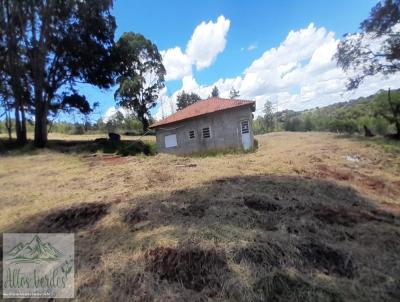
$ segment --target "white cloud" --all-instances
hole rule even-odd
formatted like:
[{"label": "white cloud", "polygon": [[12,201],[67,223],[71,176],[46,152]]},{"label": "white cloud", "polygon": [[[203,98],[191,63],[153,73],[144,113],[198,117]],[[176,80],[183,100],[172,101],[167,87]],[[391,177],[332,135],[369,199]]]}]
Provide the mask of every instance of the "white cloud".
[{"label": "white cloud", "polygon": [[175,80],[183,78],[185,76],[191,75],[192,71],[192,64],[190,59],[187,55],[183,53],[179,47],[175,47],[161,52],[163,59],[163,63],[167,71],[166,80]]},{"label": "white cloud", "polygon": [[248,51],[252,51],[256,49],[257,49],[258,45],[257,47],[257,43],[253,43],[249,45],[247,49]]},{"label": "white cloud", "polygon": [[224,50],[226,43],[226,36],[230,26],[230,20],[225,18],[224,16],[219,16],[216,22],[210,21],[206,23],[204,21],[196,27],[187,45],[185,53],[181,50],[180,46],[160,51],[163,58],[163,63],[166,69],[166,80],[179,80],[192,75],[192,65],[195,65],[198,70],[206,68],[212,65],[215,61],[219,53],[220,53]]},{"label": "white cloud", "polygon": [[126,109],[121,107],[117,108],[116,109],[113,105],[111,108],[110,106],[102,117],[103,122],[105,123],[112,118],[113,118],[114,115],[118,113],[116,112],[120,112],[122,113],[124,117],[126,117],[134,113]]},{"label": "white cloud", "polygon": [[301,110],[318,106],[324,106],[332,103],[350,100],[362,96],[366,96],[374,93],[380,89],[399,88],[400,74],[389,76],[378,75],[369,78],[355,91],[347,91],[345,85],[350,74],[345,74],[336,64],[332,58],[336,51],[339,40],[334,34],[323,27],[318,28],[312,23],[305,28],[296,31],[292,30],[278,47],[267,50],[257,59],[252,62],[242,75],[232,78],[220,79],[211,85],[205,86],[198,84],[192,75],[183,78],[181,89],[173,93],[169,98],[171,103],[175,103],[177,94],[182,90],[198,93],[202,98],[208,97],[213,86],[217,86],[222,97],[228,97],[231,86],[240,91],[240,98],[256,100],[256,115],[262,114],[262,109],[265,102],[269,100],[276,104],[279,110],[286,109]]},{"label": "white cloud", "polygon": [[203,22],[197,26],[187,46],[186,52],[196,66],[198,70],[200,70],[210,66],[215,60],[218,54],[224,50],[226,43],[226,36],[230,26],[230,21],[223,16],[220,16],[215,23],[211,21],[207,22]]}]

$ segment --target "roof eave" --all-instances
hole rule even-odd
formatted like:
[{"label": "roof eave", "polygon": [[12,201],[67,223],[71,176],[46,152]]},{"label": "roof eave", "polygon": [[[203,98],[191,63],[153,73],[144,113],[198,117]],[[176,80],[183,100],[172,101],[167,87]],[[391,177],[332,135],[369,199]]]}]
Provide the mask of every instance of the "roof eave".
[{"label": "roof eave", "polygon": [[247,106],[251,106],[252,113],[253,112],[255,112],[256,103],[255,101],[251,101],[248,103],[246,103],[238,105],[233,107],[221,109],[222,110],[218,110],[211,112],[202,114],[190,117],[176,121],[169,122],[160,124],[155,123],[155,124],[149,126],[150,129],[155,129],[155,128],[163,126],[181,122],[200,117],[217,112],[219,112],[236,108],[241,107]]}]

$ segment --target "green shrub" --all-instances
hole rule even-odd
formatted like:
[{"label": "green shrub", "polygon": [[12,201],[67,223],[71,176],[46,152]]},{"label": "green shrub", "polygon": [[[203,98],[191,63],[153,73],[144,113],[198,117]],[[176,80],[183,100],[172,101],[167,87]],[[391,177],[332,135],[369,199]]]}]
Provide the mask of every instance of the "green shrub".
[{"label": "green shrub", "polygon": [[258,140],[254,138],[253,149],[256,150],[258,149],[259,145],[259,144]]},{"label": "green shrub", "polygon": [[156,155],[156,149],[155,144],[146,143],[142,141],[111,141],[107,139],[97,139],[92,146],[90,151],[94,152],[101,151],[105,153],[114,153],[123,156],[132,156],[140,154],[149,155]]}]

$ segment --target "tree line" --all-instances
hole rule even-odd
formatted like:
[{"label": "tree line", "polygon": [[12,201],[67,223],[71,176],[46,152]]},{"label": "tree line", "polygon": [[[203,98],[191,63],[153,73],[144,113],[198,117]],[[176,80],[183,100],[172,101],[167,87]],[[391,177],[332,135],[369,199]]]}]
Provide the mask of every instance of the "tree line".
[{"label": "tree line", "polygon": [[273,112],[271,102],[267,101],[264,107],[263,114],[258,117],[254,120],[253,127],[255,133],[259,134],[276,131],[327,131],[350,134],[357,133],[363,134],[366,126],[373,134],[384,135],[395,133],[394,137],[398,135],[398,123],[400,120],[400,116],[399,112],[391,110],[400,107],[400,90],[382,91],[367,97],[363,97],[347,102],[342,102],[323,107],[300,111],[286,110],[278,112]]},{"label": "tree line", "polygon": [[81,0],[67,0],[63,1],[49,0],[23,0],[19,1],[7,0],[0,0],[0,96],[7,128],[14,124],[18,143],[24,144],[27,140],[27,125],[30,120],[34,126],[34,144],[38,147],[44,147],[47,141],[50,119],[56,117],[61,112],[71,113],[75,111],[86,115],[92,112],[97,102],[90,103],[76,88],[77,83],[87,83],[106,90],[117,83],[115,98],[118,105],[133,111],[141,123],[144,131],[148,128],[151,108],[155,107],[159,91],[164,85],[165,68],[162,63],[162,58],[155,44],[140,34],[131,32],[125,33],[115,43],[114,36],[116,25],[115,18],[111,14],[112,1],[108,0],[87,1]]}]

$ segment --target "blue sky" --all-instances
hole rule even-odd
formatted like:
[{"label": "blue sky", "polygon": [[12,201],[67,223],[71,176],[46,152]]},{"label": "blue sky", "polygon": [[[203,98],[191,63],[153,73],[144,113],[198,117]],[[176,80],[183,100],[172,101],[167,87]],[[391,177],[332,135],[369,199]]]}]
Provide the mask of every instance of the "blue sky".
[{"label": "blue sky", "polygon": [[[368,89],[361,87],[358,92],[346,95],[339,87],[345,78],[335,68],[334,64],[328,63],[324,53],[332,53],[338,40],[345,34],[358,31],[360,22],[367,17],[371,8],[376,4],[376,0],[333,0],[241,1],[216,0],[196,1],[139,1],[115,0],[113,11],[117,23],[116,40],[125,32],[130,31],[141,33],[156,44],[164,56],[171,48],[183,55],[177,58],[172,51],[166,61],[167,72],[173,70],[182,70],[181,74],[166,82],[167,89],[162,92],[163,110],[162,116],[159,106],[152,112],[158,119],[173,112],[173,106],[177,93],[182,89],[191,90],[205,97],[213,85],[217,85],[224,96],[228,93],[230,86],[239,89],[243,98],[257,99],[257,107],[261,108],[266,100],[276,101],[279,109],[302,109],[343,100],[372,92],[376,85],[369,85]],[[114,88],[104,92],[97,88],[80,85],[78,89],[92,101],[99,101],[101,105],[98,114],[104,114],[115,105],[113,97]],[[281,71],[281,78],[285,77],[285,81],[273,80],[271,75]],[[390,85],[394,80],[379,79],[374,80]],[[208,56],[201,53],[206,48],[211,48]],[[188,50],[188,45],[190,40],[194,40],[192,49]],[[310,78],[306,81],[301,80],[303,73]],[[301,54],[311,43],[310,49]],[[216,37],[210,39],[214,32]]]}]

